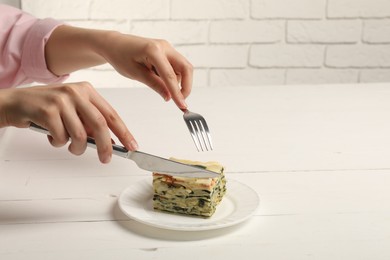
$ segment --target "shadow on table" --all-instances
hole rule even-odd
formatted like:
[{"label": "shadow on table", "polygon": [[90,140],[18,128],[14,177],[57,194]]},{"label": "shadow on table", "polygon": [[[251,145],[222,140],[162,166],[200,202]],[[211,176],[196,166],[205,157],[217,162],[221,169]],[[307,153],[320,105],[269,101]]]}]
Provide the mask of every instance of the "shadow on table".
[{"label": "shadow on table", "polygon": [[198,231],[183,231],[171,230],[160,228],[150,226],[136,221],[128,218],[120,209],[118,204],[115,203],[112,211],[113,215],[113,218],[117,220],[117,224],[122,228],[128,230],[128,231],[140,236],[158,239],[164,240],[175,241],[190,241],[207,239],[215,237],[223,236],[233,232],[245,226],[248,221],[229,227],[226,227],[212,230]]}]

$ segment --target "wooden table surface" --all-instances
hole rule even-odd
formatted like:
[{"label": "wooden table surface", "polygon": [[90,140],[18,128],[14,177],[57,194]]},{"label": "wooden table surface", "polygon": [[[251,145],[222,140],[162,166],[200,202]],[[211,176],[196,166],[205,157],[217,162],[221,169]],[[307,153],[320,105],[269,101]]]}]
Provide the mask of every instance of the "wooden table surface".
[{"label": "wooden table surface", "polygon": [[90,149],[80,157],[69,154],[66,147],[54,148],[49,145],[45,136],[27,129],[7,128],[0,138],[0,259],[205,259],[314,259],[390,259],[390,84],[354,85],[278,86],[221,88],[195,88],[188,101],[189,108],[205,116],[211,130],[215,148],[212,152],[197,153],[179,110],[171,102],[167,104],[151,90],[139,88],[103,89],[99,90],[115,107],[139,142],[140,150],[164,157],[174,157],[197,160],[217,160],[225,165],[227,178],[247,184],[259,194],[260,205],[254,216],[239,225],[215,230],[190,232],[167,230],[151,227],[128,218],[118,207],[118,197],[124,189],[151,174],[137,168],[133,162],[117,157],[109,165],[100,165],[94,150]]}]

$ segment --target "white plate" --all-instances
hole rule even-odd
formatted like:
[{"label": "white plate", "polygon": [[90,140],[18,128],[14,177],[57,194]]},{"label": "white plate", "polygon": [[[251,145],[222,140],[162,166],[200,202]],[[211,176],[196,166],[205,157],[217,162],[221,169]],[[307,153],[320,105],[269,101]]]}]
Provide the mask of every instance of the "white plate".
[{"label": "white plate", "polygon": [[257,193],[252,189],[246,185],[233,180],[227,180],[227,191],[225,196],[221,202],[217,207],[216,211],[212,217],[206,218],[173,214],[155,211],[152,205],[153,191],[151,178],[147,178],[136,183],[125,189],[121,194],[118,201],[120,209],[130,218],[147,225],[171,230],[194,231],[208,230],[222,228],[234,225],[243,222],[254,214],[259,204],[259,198]]}]

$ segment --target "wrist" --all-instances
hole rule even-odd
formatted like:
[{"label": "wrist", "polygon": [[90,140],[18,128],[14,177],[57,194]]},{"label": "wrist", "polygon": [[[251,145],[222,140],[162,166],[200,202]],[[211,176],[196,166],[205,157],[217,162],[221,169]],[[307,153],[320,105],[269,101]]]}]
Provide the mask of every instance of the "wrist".
[{"label": "wrist", "polygon": [[87,29],[63,25],[54,30],[45,47],[45,56],[47,65],[50,71],[57,75],[64,75],[82,69],[100,65],[106,62],[102,52],[102,48],[107,45],[105,37],[107,32],[102,30]]},{"label": "wrist", "polygon": [[8,117],[8,111],[10,111],[11,104],[13,99],[11,94],[16,90],[14,89],[1,89],[0,92],[0,128],[2,128],[10,125]]},{"label": "wrist", "polygon": [[91,35],[89,39],[91,48],[94,52],[102,58],[105,62],[109,62],[112,51],[112,50],[116,48],[114,46],[117,41],[117,39],[121,37],[122,34],[116,31],[110,31],[101,30],[97,31],[91,32]]}]

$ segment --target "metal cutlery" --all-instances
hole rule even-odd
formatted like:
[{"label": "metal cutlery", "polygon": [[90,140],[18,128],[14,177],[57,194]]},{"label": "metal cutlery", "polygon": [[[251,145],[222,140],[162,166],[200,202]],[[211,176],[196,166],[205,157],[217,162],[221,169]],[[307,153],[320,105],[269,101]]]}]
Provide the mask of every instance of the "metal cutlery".
[{"label": "metal cutlery", "polygon": [[[136,163],[139,168],[152,172],[164,173],[170,175],[186,177],[201,178],[214,178],[219,176],[218,173],[207,170],[202,167],[194,165],[190,165],[174,161],[139,151],[128,151],[125,147],[118,145],[112,144],[113,154],[132,160]],[[43,134],[50,135],[50,132],[46,129],[33,123],[30,124],[30,129]],[[87,141],[87,146],[96,149],[96,144],[94,139],[88,136]]]},{"label": "metal cutlery", "polygon": [[192,112],[187,109],[182,109],[183,113],[184,111],[183,117],[186,124],[190,132],[192,138],[198,151],[206,151],[213,150],[213,147],[210,132],[208,126],[204,117],[199,114]]}]

